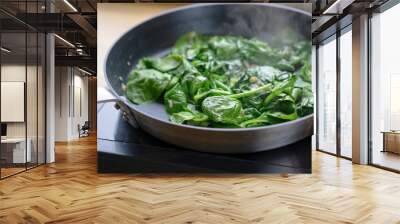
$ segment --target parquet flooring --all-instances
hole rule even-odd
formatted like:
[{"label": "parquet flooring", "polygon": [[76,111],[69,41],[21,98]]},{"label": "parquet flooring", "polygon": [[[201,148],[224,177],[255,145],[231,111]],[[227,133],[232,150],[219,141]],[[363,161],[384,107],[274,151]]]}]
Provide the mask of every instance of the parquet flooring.
[{"label": "parquet flooring", "polygon": [[318,152],[313,152],[313,174],[309,175],[161,175],[96,174],[96,138],[92,137],[67,144],[58,144],[56,148],[56,163],[40,167],[4,180],[0,182],[0,223],[156,223],[176,224],[181,223],[345,223],[400,223],[400,175],[368,166],[352,165],[351,162]]},{"label": "parquet flooring", "polygon": [[6,177],[14,174],[25,170],[25,167],[9,167],[5,168],[1,168],[1,174],[3,178],[3,176]]}]

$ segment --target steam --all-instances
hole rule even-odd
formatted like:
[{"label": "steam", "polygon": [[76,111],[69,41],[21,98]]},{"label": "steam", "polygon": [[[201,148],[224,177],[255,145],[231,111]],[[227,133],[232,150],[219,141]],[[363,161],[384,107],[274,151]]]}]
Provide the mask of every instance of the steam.
[{"label": "steam", "polygon": [[[229,35],[241,35],[247,38],[255,37],[276,46],[279,46],[301,40],[310,40],[311,28],[311,18],[308,18],[296,12],[272,7],[267,7],[259,5],[245,5],[247,6],[235,7],[229,7],[229,10],[226,15],[227,20],[221,26],[222,30],[227,31]],[[264,4],[267,5],[276,5],[274,4]]]}]

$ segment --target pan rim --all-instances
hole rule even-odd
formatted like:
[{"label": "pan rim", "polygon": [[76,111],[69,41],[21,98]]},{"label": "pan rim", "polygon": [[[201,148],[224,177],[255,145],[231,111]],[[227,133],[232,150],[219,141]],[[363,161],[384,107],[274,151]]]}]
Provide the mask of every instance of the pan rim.
[{"label": "pan rim", "polygon": [[295,12],[311,17],[311,13],[295,8],[275,3],[196,3],[190,5],[179,7],[161,12],[143,21],[126,31],[118,38],[113,42],[111,46],[107,51],[105,59],[103,62],[103,68],[104,78],[107,88],[117,99],[125,104],[132,110],[148,118],[156,120],[167,125],[171,125],[184,128],[188,128],[200,131],[227,132],[250,132],[258,130],[262,130],[284,126],[290,126],[290,124],[299,123],[305,120],[313,119],[314,113],[308,115],[294,120],[276,124],[257,127],[241,128],[217,128],[196,126],[184,124],[177,124],[170,121],[158,118],[159,117],[152,116],[137,109],[135,104],[134,104],[128,100],[123,96],[121,96],[115,91],[110,82],[107,73],[107,62],[109,58],[110,53],[114,48],[117,43],[122,39],[130,32],[140,26],[141,26],[154,19],[168,14],[192,8],[201,7],[211,6],[216,5],[256,5],[264,7],[269,7],[282,9]]}]

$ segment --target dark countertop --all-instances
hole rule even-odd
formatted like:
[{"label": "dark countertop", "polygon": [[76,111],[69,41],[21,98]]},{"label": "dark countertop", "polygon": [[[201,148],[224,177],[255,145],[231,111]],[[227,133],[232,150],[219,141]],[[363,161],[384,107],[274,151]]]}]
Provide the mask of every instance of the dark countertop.
[{"label": "dark countertop", "polygon": [[236,173],[311,173],[311,137],[307,138],[288,146],[277,149],[256,153],[231,155],[207,153],[180,148],[161,141],[139,129],[134,128],[122,119],[121,112],[115,109],[113,102],[99,103],[97,111],[98,121],[98,171],[101,173],[119,172],[132,173]]}]

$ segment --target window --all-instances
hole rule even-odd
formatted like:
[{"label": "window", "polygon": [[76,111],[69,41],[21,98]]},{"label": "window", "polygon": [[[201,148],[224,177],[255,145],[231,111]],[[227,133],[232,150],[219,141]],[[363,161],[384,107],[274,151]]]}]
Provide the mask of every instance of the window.
[{"label": "window", "polygon": [[372,164],[381,166],[396,170],[400,170],[400,102],[399,98],[400,94],[400,69],[399,62],[400,42],[400,33],[398,30],[398,23],[400,20],[400,6],[399,4],[381,13],[373,15],[371,19],[371,48],[371,76],[370,119],[371,123],[370,128],[370,137],[372,142],[370,155]]},{"label": "window", "polygon": [[351,26],[344,30],[340,37],[340,154],[345,157],[352,158],[352,37]]},{"label": "window", "polygon": [[317,120],[318,124],[318,134],[317,139],[318,143],[317,148],[321,150],[332,153],[336,153],[336,90],[336,41],[334,36],[329,40],[320,46],[319,44],[317,61],[318,65],[318,103],[317,108],[318,112],[318,116]]}]

